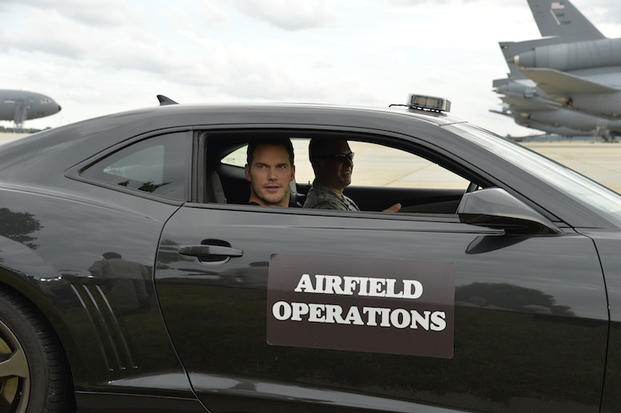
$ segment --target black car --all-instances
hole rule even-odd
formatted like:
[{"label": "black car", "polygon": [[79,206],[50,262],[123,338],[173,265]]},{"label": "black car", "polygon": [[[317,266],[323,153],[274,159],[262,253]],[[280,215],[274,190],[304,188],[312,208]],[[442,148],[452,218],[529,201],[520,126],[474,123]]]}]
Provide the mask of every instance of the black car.
[{"label": "black car", "polygon": [[[312,105],[193,106],[171,105],[106,116],[46,131],[0,146],[0,412],[437,412],[460,411],[517,412],[609,412],[621,410],[619,343],[621,292],[621,196],[565,167],[491,133],[411,100],[409,106],[378,110]],[[344,190],[359,205],[361,212],[249,205],[244,166],[246,144],[263,137],[288,137],[295,143],[298,177],[291,200],[301,204],[313,178],[299,178],[308,162],[300,152],[310,139],[346,139],[364,150],[368,163],[357,160],[354,175],[365,177]],[[437,179],[424,185],[410,165],[434,166]],[[397,201],[404,206],[398,214],[381,211]],[[442,185],[445,174],[457,178],[459,185]]]}]

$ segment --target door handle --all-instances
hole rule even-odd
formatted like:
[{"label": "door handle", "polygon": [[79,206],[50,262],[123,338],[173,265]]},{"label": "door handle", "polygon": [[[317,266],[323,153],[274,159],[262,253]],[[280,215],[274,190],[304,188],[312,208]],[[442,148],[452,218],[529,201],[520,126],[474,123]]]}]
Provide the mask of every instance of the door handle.
[{"label": "door handle", "polygon": [[243,254],[243,250],[237,249],[230,247],[211,245],[194,245],[190,246],[181,246],[178,251],[180,255],[193,256],[200,258],[203,257],[241,257]]}]

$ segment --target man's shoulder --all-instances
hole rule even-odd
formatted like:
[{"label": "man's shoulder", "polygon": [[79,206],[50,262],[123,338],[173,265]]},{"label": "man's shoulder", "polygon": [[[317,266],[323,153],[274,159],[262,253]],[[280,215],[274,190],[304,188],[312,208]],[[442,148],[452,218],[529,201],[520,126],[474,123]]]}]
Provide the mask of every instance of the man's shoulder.
[{"label": "man's shoulder", "polygon": [[357,206],[356,202],[351,198],[347,196],[343,195],[345,199],[346,199],[353,204]]},{"label": "man's shoulder", "polygon": [[307,194],[306,199],[304,205],[305,208],[313,208],[317,207],[317,205],[336,201],[336,198],[332,192],[324,189],[321,185],[317,185],[314,183]]},{"label": "man's shoulder", "polygon": [[358,211],[359,209],[354,201],[350,198],[344,195],[339,195],[326,186],[315,180],[307,195],[306,200],[304,204],[304,208],[326,209],[343,210]]},{"label": "man's shoulder", "polygon": [[326,186],[324,185],[320,182],[316,180],[315,180],[312,185],[309,191],[309,194],[313,193],[317,196],[330,196],[334,194],[334,192]]},{"label": "man's shoulder", "polygon": [[327,192],[317,191],[311,189],[307,195],[306,200],[304,204],[304,208],[325,209],[330,209],[341,210],[345,209],[343,203],[336,195],[331,192]]},{"label": "man's shoulder", "polygon": [[333,209],[340,210],[344,209],[342,203],[341,203],[334,199],[314,197],[309,197],[304,204],[304,208],[323,209]]}]

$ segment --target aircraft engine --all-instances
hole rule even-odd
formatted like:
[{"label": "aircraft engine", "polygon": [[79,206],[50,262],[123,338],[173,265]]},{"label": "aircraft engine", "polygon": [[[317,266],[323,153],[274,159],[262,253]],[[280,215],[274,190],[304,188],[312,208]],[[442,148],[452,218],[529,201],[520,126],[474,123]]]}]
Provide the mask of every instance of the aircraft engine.
[{"label": "aircraft engine", "polygon": [[567,71],[592,68],[606,66],[621,66],[621,38],[617,39],[603,39],[591,41],[558,44],[538,47],[532,49],[518,54],[508,61],[520,67],[534,67],[555,69],[561,71]]}]

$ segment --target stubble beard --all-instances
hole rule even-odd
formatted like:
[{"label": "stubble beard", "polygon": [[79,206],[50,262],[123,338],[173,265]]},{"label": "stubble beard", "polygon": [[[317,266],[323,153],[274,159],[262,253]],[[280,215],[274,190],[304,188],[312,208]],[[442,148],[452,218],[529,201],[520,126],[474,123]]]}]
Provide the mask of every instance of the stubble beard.
[{"label": "stubble beard", "polygon": [[251,190],[252,194],[256,199],[260,200],[263,205],[268,206],[275,206],[283,204],[287,206],[288,202],[286,203],[283,201],[289,197],[289,192],[285,190],[281,197],[277,199],[277,200],[273,202],[264,196],[262,196],[260,191],[256,191],[251,185]]}]

